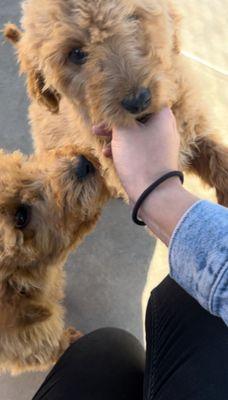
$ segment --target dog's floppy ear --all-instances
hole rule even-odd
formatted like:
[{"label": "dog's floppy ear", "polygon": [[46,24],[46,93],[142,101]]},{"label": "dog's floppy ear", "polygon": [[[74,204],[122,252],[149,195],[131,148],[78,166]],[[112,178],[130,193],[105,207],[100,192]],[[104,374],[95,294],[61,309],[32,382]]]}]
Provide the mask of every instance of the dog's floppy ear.
[{"label": "dog's floppy ear", "polygon": [[29,71],[28,74],[27,81],[29,94],[34,98],[40,103],[47,107],[52,113],[58,113],[59,109],[59,104],[61,96],[60,95],[55,89],[48,87],[46,87],[45,79],[41,71]]},{"label": "dog's floppy ear", "polygon": [[4,26],[3,34],[14,46],[18,46],[17,45],[21,39],[22,35],[22,33],[18,27],[15,24],[9,23]]},{"label": "dog's floppy ear", "polygon": [[44,76],[41,71],[37,70],[30,66],[30,62],[28,62],[26,55],[23,51],[23,33],[15,24],[7,23],[4,28],[4,35],[16,48],[18,56],[20,62],[21,72],[27,74],[27,84],[29,95],[50,110],[53,113],[57,113],[59,110],[60,95],[56,90],[50,87],[47,87]]}]

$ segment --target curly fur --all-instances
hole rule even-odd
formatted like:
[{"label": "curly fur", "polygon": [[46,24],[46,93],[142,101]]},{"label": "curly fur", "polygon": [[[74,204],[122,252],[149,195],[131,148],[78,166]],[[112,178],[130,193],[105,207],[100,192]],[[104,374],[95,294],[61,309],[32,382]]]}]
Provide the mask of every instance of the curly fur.
[{"label": "curly fur", "polygon": [[[27,73],[29,94],[33,100],[30,110],[30,116],[36,150],[40,151],[68,143],[77,142],[94,147],[106,174],[106,179],[112,193],[116,195],[125,195],[116,176],[112,164],[101,156],[102,140],[92,137],[90,125],[104,121],[109,125],[128,125],[143,115],[133,116],[121,107],[121,101],[128,95],[132,95],[140,87],[148,87],[152,94],[152,102],[146,113],[156,112],[166,105],[171,106],[176,116],[181,139],[180,167],[187,171],[196,173],[209,185],[216,188],[219,202],[228,205],[228,150],[219,138],[209,118],[210,113],[199,95],[198,85],[188,64],[180,53],[180,15],[170,0],[94,0],[90,2],[83,0],[56,0],[51,2],[47,0],[25,0],[23,4],[22,33],[12,33],[12,25],[5,30],[6,34],[16,45],[22,72]],[[72,64],[68,57],[70,51],[75,47],[83,49],[88,55],[87,63],[80,66]],[[40,106],[44,104],[52,113],[57,113],[55,116]],[[21,41],[13,40],[20,35]]]},{"label": "curly fur", "polygon": [[[69,146],[54,151],[50,151],[39,156],[25,157],[18,152],[9,155],[0,150],[0,168],[1,172],[0,181],[0,371],[10,371],[13,375],[30,370],[40,370],[48,367],[57,360],[70,344],[79,337],[79,333],[72,328],[64,329],[64,310],[62,304],[64,285],[64,275],[63,266],[69,252],[74,249],[93,228],[98,220],[102,207],[108,199],[108,192],[99,171],[99,165],[92,153],[74,146]],[[82,182],[78,180],[75,170],[80,154],[91,160],[96,167],[97,171]],[[18,228],[15,222],[15,215],[22,204],[30,207],[31,213],[30,222],[23,228]]]}]

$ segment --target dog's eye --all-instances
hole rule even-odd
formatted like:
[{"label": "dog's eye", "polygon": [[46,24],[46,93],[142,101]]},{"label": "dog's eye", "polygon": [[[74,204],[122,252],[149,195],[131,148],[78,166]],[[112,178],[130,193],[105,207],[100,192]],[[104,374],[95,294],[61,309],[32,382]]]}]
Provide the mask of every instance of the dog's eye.
[{"label": "dog's eye", "polygon": [[136,14],[131,14],[133,15],[129,15],[128,18],[129,21],[135,21],[139,20],[139,16]]},{"label": "dog's eye", "polygon": [[68,57],[70,61],[71,62],[77,65],[81,65],[85,63],[87,59],[88,54],[81,49],[79,48],[75,48],[77,49],[74,49],[70,52]]},{"label": "dog's eye", "polygon": [[14,218],[15,226],[15,228],[20,229],[24,229],[29,223],[31,219],[31,208],[29,205],[23,204],[21,205],[20,205],[16,211]]}]

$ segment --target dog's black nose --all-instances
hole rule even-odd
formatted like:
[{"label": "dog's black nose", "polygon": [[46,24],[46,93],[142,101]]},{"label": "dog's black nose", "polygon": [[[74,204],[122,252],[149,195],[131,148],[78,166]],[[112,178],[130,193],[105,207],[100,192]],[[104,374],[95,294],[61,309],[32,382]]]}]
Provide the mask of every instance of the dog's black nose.
[{"label": "dog's black nose", "polygon": [[124,109],[133,114],[135,114],[140,113],[146,110],[149,106],[151,102],[151,93],[149,89],[144,88],[140,88],[138,92],[137,92],[135,96],[128,97],[123,100],[121,104],[124,108]]},{"label": "dog's black nose", "polygon": [[95,172],[95,169],[92,163],[83,156],[81,156],[78,158],[78,162],[76,168],[76,173],[78,180],[82,180],[81,181],[85,179],[90,175]]}]

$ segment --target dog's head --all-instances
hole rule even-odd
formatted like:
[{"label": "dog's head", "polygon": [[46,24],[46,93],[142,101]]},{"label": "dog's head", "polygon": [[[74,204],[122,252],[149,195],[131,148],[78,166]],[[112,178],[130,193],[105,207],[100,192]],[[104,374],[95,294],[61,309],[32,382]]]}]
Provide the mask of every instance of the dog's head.
[{"label": "dog's head", "polygon": [[17,46],[22,70],[28,74],[28,82],[31,94],[53,111],[57,113],[61,94],[65,96],[77,106],[85,116],[95,123],[105,121],[110,124],[127,124],[138,118],[155,111],[171,101],[174,92],[173,60],[179,50],[178,35],[179,18],[169,0],[91,0],[56,0],[52,3],[48,0],[26,0],[23,6],[23,18],[22,23],[24,32],[20,35],[12,26],[6,27],[6,34]]},{"label": "dog's head", "polygon": [[0,181],[0,276],[7,276],[21,269],[40,268],[41,272],[46,267],[63,261],[70,249],[82,240],[84,236],[93,228],[108,197],[107,189],[99,172],[99,165],[92,155],[87,152],[80,151],[74,147],[67,147],[55,151],[51,151],[41,156],[27,158],[17,151],[11,155],[0,152],[0,168],[1,172]]}]

